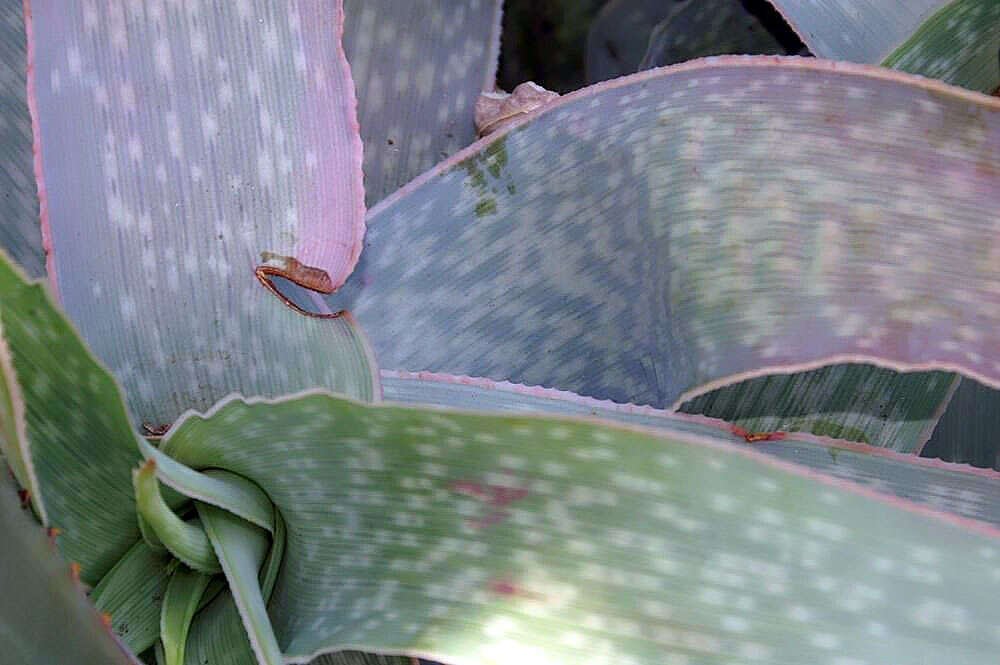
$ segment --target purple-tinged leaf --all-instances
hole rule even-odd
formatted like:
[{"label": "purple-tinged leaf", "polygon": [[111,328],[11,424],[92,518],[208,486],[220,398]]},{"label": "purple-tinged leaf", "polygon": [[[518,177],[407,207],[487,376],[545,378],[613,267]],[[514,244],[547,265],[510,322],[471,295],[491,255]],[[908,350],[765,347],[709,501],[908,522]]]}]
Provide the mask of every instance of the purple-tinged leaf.
[{"label": "purple-tinged leaf", "polygon": [[50,272],[64,307],[100,357],[122,382],[135,418],[156,425],[169,422],[188,406],[208,406],[230,391],[275,395],[319,385],[371,399],[378,393],[362,336],[348,317],[330,321],[305,318],[284,307],[256,281],[277,273],[321,292],[336,288],[351,270],[361,248],[364,209],[354,91],[340,41],[341,3],[304,0],[277,5],[259,0],[208,6],[169,3],[63,2],[35,0],[29,28],[44,197],[52,243]]},{"label": "purple-tinged leaf", "polygon": [[356,272],[331,304],[350,309],[367,329],[384,368],[480,376],[568,390],[603,399],[664,407],[741,380],[777,373],[796,373],[840,363],[867,363],[898,371],[957,371],[1000,386],[1000,217],[1000,101],[935,82],[875,68],[798,58],[721,57],[641,74],[566,95],[525,122],[462,151],[371,211],[366,251]]},{"label": "purple-tinged leaf", "polygon": [[366,201],[373,205],[446,157],[476,140],[473,107],[481,91],[493,89],[499,43],[501,0],[451,0],[444,2],[381,0],[345,0],[344,45],[358,91],[361,136],[364,140],[364,164]]}]

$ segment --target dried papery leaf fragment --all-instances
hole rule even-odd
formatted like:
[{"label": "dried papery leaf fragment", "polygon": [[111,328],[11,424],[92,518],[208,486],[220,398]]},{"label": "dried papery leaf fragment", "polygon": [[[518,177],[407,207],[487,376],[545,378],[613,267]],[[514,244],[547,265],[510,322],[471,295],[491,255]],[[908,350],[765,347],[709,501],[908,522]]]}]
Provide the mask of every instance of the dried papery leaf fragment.
[{"label": "dried papery leaf fragment", "polygon": [[502,0],[450,0],[446,2],[400,2],[396,0],[345,0],[344,46],[357,89],[359,118],[364,148],[364,172],[367,204],[372,205],[450,155],[477,139],[472,110],[480,91],[493,89],[499,45]]},{"label": "dried papery leaf fragment", "polygon": [[33,66],[39,151],[53,251],[51,258],[62,304],[101,358],[124,384],[133,416],[140,422],[165,423],[192,405],[204,408],[233,391],[276,395],[319,385],[370,399],[378,394],[365,344],[350,320],[308,320],[277,301],[254,277],[257,266],[267,266],[312,289],[331,291],[340,285],[356,263],[365,226],[360,147],[353,84],[339,40],[343,14],[339,1],[298,0],[278,8],[262,0],[217,6],[84,4],[39,0],[32,3]]},{"label": "dried papery leaf fragment", "polygon": [[[834,647],[841,656],[875,663],[884,652],[901,659],[950,657],[971,663],[991,663],[998,641],[993,593],[1000,531],[978,522],[949,517],[780,462],[755,452],[758,445],[734,444],[728,430],[698,435],[617,429],[592,422],[531,416],[501,416],[386,406],[368,407],[320,393],[283,400],[231,400],[206,415],[188,414],[167,439],[162,452],[191,467],[222,467],[255,481],[271,498],[287,523],[288,542],[279,581],[269,604],[269,618],[286,660],[299,663],[346,644],[387,653],[415,653],[445,661],[503,662],[512,649],[546,663],[578,663],[600,642],[607,662],[660,663],[675,653],[718,663],[720,654],[753,654],[760,663],[822,662]],[[940,607],[955,608],[956,623],[927,620]],[[302,485],[294,470],[309,468],[323,481]],[[882,627],[879,640],[862,639],[873,621]]]},{"label": "dried papery leaf fragment", "polygon": [[[921,384],[893,372],[960,372],[1000,386],[1000,225],[992,211],[1000,209],[1000,103],[985,96],[892,71],[802,58],[720,57],[637,75],[564,96],[533,119],[485,139],[372,210],[366,251],[357,273],[330,307],[350,309],[367,329],[384,368],[478,376],[561,389],[619,402],[671,407],[728,384],[772,374],[798,374],[841,363],[868,367],[844,393],[865,395],[868,381],[895,381],[921,392],[891,405],[884,417],[876,407],[812,417],[862,431],[871,444],[914,451],[927,435],[948,394],[949,381]],[[741,426],[762,431],[786,429],[778,423]],[[884,384],[872,397],[906,393]]]},{"label": "dried papery leaf fragment", "polygon": [[502,129],[524,116],[543,107],[559,97],[558,93],[549,91],[530,81],[516,86],[511,94],[502,91],[482,92],[476,102],[475,111],[475,122],[479,136],[482,137]]}]

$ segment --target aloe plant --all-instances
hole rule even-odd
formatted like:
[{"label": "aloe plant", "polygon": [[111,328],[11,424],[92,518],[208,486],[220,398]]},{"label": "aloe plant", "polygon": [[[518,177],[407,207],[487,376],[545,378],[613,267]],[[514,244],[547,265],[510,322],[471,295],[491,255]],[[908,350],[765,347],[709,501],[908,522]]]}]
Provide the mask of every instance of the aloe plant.
[{"label": "aloe plant", "polygon": [[[2,242],[35,275],[43,245],[49,279],[33,282],[4,254],[0,259],[0,441],[30,520],[3,481],[3,649],[15,662],[330,663],[432,658],[444,662],[773,663],[992,662],[997,648],[1000,512],[997,471],[920,457],[930,449],[949,459],[997,460],[989,425],[1000,377],[997,330],[1000,102],[982,94],[1000,83],[995,60],[1000,18],[988,3],[774,3],[814,54],[855,62],[775,57],[719,57],[636,74],[551,100],[474,142],[473,106],[493,78],[499,2],[429,3],[408,14],[371,2],[241,2],[211,9],[168,3],[36,3],[27,3],[27,31],[4,36],[29,62],[26,97],[14,82],[5,89],[18,135],[8,143],[15,205]],[[39,632],[39,616],[69,626],[62,641]],[[40,197],[32,203],[22,183],[34,175]],[[29,112],[36,150],[24,155]]]}]

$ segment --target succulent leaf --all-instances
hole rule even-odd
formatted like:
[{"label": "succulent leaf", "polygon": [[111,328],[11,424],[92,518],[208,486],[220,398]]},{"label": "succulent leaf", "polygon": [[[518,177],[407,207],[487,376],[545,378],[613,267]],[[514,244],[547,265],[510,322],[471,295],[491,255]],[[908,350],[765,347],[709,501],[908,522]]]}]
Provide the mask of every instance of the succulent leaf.
[{"label": "succulent leaf", "polygon": [[[351,310],[368,332],[381,364],[388,369],[440,372],[553,387],[603,399],[668,408],[729,384],[771,374],[795,374],[839,364],[879,366],[849,371],[859,392],[902,395],[884,418],[874,400],[857,411],[829,390],[807,425],[812,431],[858,430],[875,446],[918,450],[950,393],[951,379],[921,382],[892,372],[960,372],[996,387],[1000,381],[997,295],[1000,291],[1000,255],[995,210],[1000,209],[1000,101],[934,82],[880,69],[801,58],[720,57],[634,75],[562,97],[512,128],[490,136],[435,168],[371,211],[367,247],[357,271],[330,304]],[[828,381],[830,374],[818,372],[810,389]]]},{"label": "succulent leaf", "polygon": [[314,290],[329,291],[341,284],[360,254],[364,211],[361,158],[353,85],[340,44],[341,3],[299,0],[278,11],[264,0],[224,4],[208,12],[178,5],[90,5],[41,0],[31,3],[32,67],[36,93],[35,122],[39,129],[40,181],[52,247],[50,277],[66,310],[97,353],[123,383],[133,416],[140,422],[169,423],[188,407],[206,408],[231,391],[276,395],[318,385],[366,399],[378,398],[370,352],[349,316],[328,320],[303,317],[285,306],[257,281],[281,274]]},{"label": "succulent leaf", "polygon": [[476,130],[472,121],[474,104],[481,91],[493,89],[499,46],[501,0],[451,0],[447,2],[399,2],[395,0],[345,0],[344,47],[358,91],[358,113],[364,146],[364,171],[367,204],[373,205],[443,159],[476,140]]}]

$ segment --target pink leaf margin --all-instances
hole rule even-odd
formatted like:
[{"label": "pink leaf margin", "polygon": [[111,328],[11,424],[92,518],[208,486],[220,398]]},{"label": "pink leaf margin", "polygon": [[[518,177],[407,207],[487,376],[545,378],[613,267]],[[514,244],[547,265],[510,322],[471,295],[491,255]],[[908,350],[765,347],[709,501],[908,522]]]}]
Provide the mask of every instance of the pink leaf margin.
[{"label": "pink leaf margin", "polygon": [[[321,158],[320,172],[343,173],[343,177],[320,183],[314,195],[319,199],[317,211],[303,220],[295,257],[285,257],[284,266],[264,273],[258,270],[257,277],[281,299],[281,294],[266,281],[267,274],[277,274],[311,290],[332,294],[345,283],[360,259],[366,227],[366,214],[363,169],[363,145],[360,129],[356,88],[343,44],[345,18],[343,0],[333,2],[335,59],[330,65],[336,76],[323,84],[333,86],[333,95],[342,102],[339,108],[329,109],[312,96],[303,122],[310,128],[326,127],[335,137],[333,145],[319,146]],[[48,209],[48,199],[45,181],[35,73],[35,34],[30,0],[23,0],[27,46],[27,98],[32,127],[33,163],[39,202],[39,219],[50,289],[58,302],[59,298],[58,279]],[[306,31],[304,37],[311,52],[321,52],[322,35],[315,31]],[[320,10],[315,0],[297,0],[301,14],[307,17]]]},{"label": "pink leaf margin", "polygon": [[[599,413],[592,416],[582,416],[546,414],[550,417],[591,421],[681,439],[688,443],[740,455],[775,468],[890,505],[1000,540],[1000,529],[981,521],[936,510],[907,499],[887,494],[783,460],[754,449],[752,444],[735,446],[695,434],[680,432],[669,432],[633,423],[602,419]],[[723,420],[705,416],[666,411],[647,406],[621,404],[608,400],[601,400],[558,389],[526,385],[475,377],[429,372],[381,370],[382,379],[420,380],[447,384],[473,386],[484,390],[499,391],[576,404],[588,408],[606,410],[628,415],[639,415],[702,425],[717,429],[721,438],[734,436],[732,426]],[[896,463],[984,478],[1000,482],[1000,471],[920,457],[869,445],[794,431],[781,439],[788,443],[801,442],[888,459]]]}]

